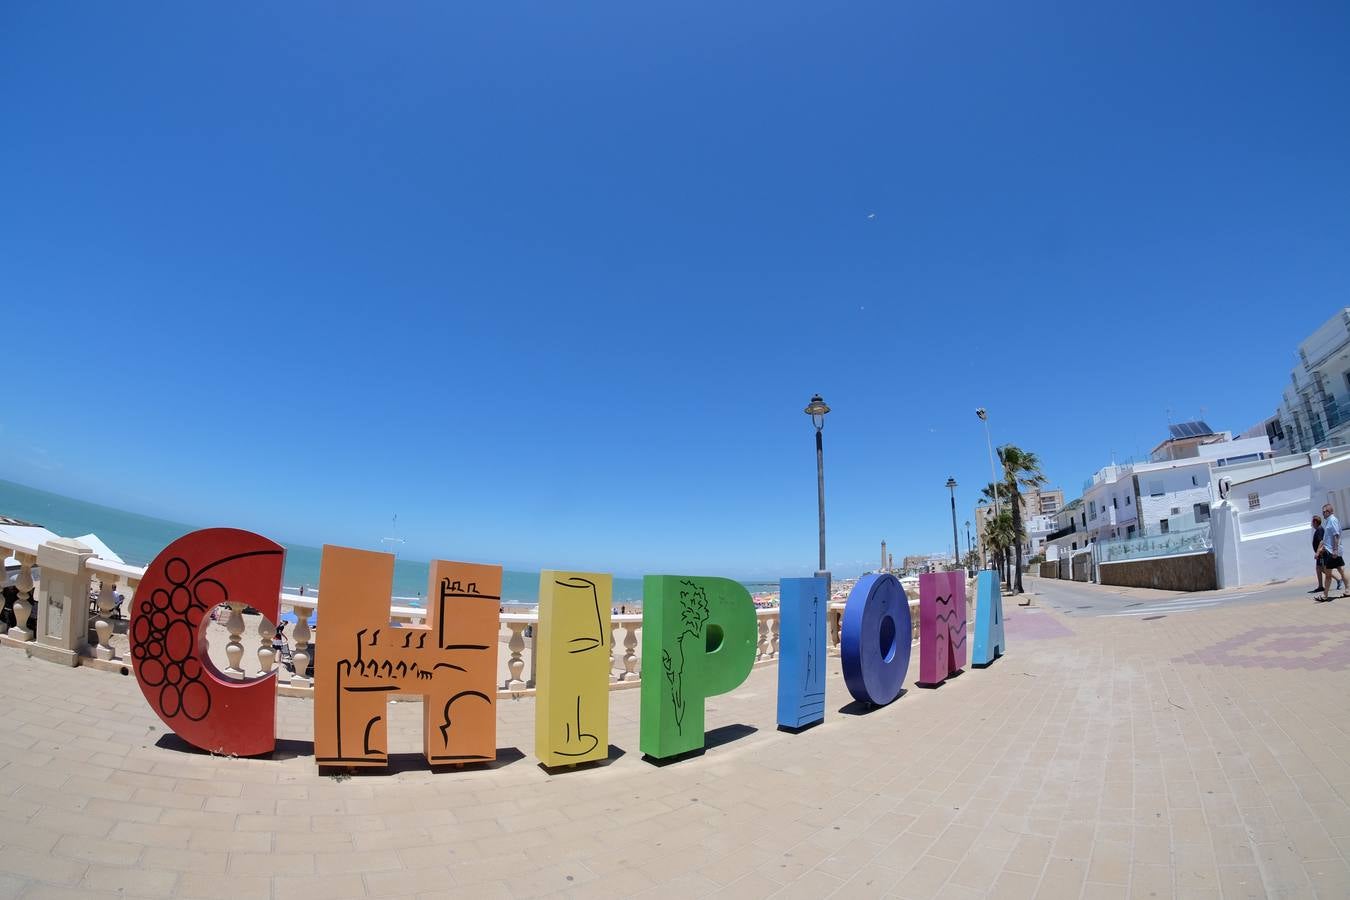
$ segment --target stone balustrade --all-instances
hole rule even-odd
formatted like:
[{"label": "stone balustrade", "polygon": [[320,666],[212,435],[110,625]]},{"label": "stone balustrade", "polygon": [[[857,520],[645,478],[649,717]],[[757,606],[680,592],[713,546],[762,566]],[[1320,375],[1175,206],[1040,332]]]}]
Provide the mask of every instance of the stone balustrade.
[{"label": "stone balustrade", "polygon": [[[34,548],[0,541],[0,550],[19,559],[21,569],[15,582],[21,598],[13,605],[19,623],[0,636],[0,644],[26,648],[30,654],[72,665],[85,665],[125,672],[133,665],[117,648],[118,623],[127,621],[144,569],[103,560],[79,543],[62,539]],[[245,639],[249,627],[244,603],[228,603],[212,613],[217,637],[224,633],[223,658],[216,661],[223,675],[242,680],[276,672],[280,694],[309,697],[313,688],[310,667],[318,649],[317,630],[308,624],[319,608],[319,597],[284,594],[279,597],[282,614],[293,614],[295,623],[288,633],[290,661],[278,659],[272,644],[275,624],[260,616],[254,626],[257,648],[253,658],[246,658]],[[516,696],[534,692],[538,613],[502,613],[499,696]],[[610,645],[610,682],[613,690],[637,687],[642,677],[641,640],[642,614],[613,615]],[[780,645],[780,621],[778,608],[757,609],[756,666],[777,662]],[[827,644],[829,652],[838,655],[844,603],[836,600],[828,605]],[[394,625],[420,625],[426,620],[425,608],[391,605],[390,618]],[[918,599],[910,599],[913,640],[919,639]],[[27,625],[35,610],[37,629]],[[33,567],[40,569],[35,593]],[[122,594],[121,609],[116,609],[116,595]]]}]

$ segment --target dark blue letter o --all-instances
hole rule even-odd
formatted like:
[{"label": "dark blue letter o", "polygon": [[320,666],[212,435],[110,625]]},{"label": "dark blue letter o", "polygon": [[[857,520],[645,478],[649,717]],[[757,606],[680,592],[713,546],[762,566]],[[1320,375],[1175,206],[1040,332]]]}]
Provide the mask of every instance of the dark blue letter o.
[{"label": "dark blue letter o", "polygon": [[844,612],[841,631],[841,650],[843,674],[849,692],[857,700],[877,705],[889,704],[899,696],[911,656],[912,622],[908,599],[898,580],[891,574],[866,575],[859,580],[849,595]]}]

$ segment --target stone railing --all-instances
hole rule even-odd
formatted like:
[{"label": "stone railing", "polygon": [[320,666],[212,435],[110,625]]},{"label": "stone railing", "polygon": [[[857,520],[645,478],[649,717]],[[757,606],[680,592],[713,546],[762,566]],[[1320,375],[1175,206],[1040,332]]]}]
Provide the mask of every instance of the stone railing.
[{"label": "stone railing", "polygon": [[[31,547],[0,538],[0,552],[17,557],[21,567],[15,582],[20,598],[12,605],[18,624],[0,632],[0,644],[17,647],[33,655],[72,666],[83,665],[127,673],[133,666],[117,638],[119,624],[128,621],[144,568],[98,559],[90,548],[66,538]],[[308,623],[319,607],[319,597],[284,593],[279,596],[281,614],[293,614],[295,622],[288,636],[289,662],[278,659],[272,643],[276,623],[257,616],[252,636],[245,603],[230,602],[213,611],[212,627],[225,643],[211,654],[223,676],[244,680],[276,672],[281,694],[307,696],[312,692],[311,663],[318,651],[317,630]],[[539,616],[533,612],[501,614],[502,670],[498,688],[501,696],[533,693]],[[636,687],[641,681],[640,635],[642,618],[639,613],[612,616],[610,681],[614,689]],[[758,631],[756,665],[776,661],[779,649],[778,609],[757,609]],[[420,625],[426,620],[425,608],[391,605],[390,620],[394,625]],[[246,654],[246,643],[256,640],[256,653]],[[35,587],[34,568],[40,572]]]},{"label": "stone railing", "polygon": [[[510,633],[507,647],[509,654],[506,660],[507,675],[499,690],[499,694],[531,693],[536,685],[535,661],[538,635],[538,613],[516,613],[501,615],[502,627]],[[641,678],[640,637],[642,614],[612,615],[610,681],[612,690],[638,686]],[[758,629],[756,666],[777,660],[779,649],[779,610],[775,608],[757,609]]]},{"label": "stone railing", "polygon": [[[21,598],[13,606],[18,622],[0,637],[0,644],[23,648],[31,655],[70,665],[85,665],[127,673],[133,665],[114,640],[119,622],[127,621],[144,569],[97,558],[87,547],[63,538],[33,548],[0,541],[0,549],[21,562],[16,584]],[[276,672],[280,694],[309,697],[314,686],[309,667],[319,650],[317,630],[308,623],[319,607],[319,597],[283,593],[279,599],[282,614],[292,613],[296,622],[288,637],[289,661],[278,659],[272,644],[275,624],[260,616],[253,625],[258,647],[249,659],[245,646],[249,624],[245,603],[231,602],[214,611],[212,628],[224,635],[224,648],[211,653],[223,675],[243,680]],[[536,683],[537,612],[501,614],[498,696],[532,694]],[[641,614],[613,615],[610,645],[610,681],[613,690],[639,686],[642,675]],[[776,662],[779,654],[780,624],[778,608],[757,609],[758,631],[755,666]],[[838,655],[844,602],[830,602],[827,615],[827,646],[830,653]],[[391,605],[390,618],[394,625],[421,625],[426,618],[426,609]],[[918,599],[911,599],[912,641],[919,637]],[[41,571],[35,592],[32,570],[35,566]],[[26,627],[35,611],[36,629]],[[968,619],[973,622],[973,610],[968,608]]]}]

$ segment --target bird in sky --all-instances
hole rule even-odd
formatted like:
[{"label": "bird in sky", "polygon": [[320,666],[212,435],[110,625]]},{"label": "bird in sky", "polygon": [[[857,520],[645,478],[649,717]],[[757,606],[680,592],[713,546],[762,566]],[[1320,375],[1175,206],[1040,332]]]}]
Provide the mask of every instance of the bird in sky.
[{"label": "bird in sky", "polygon": [[868,220],[875,220],[876,218],[876,213],[872,212],[874,213],[869,213],[867,216]]}]

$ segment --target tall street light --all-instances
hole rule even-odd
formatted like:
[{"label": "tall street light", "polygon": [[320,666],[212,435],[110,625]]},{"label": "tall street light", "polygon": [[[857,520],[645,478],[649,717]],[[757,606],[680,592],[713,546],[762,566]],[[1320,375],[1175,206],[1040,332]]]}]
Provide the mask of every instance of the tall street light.
[{"label": "tall street light", "polygon": [[976,409],[976,415],[984,424],[989,452],[991,467],[991,477],[994,488],[994,513],[996,517],[999,513],[999,494],[997,469],[994,460],[994,455],[988,422],[988,415],[985,408],[981,407]]},{"label": "tall street light", "polygon": [[817,461],[818,485],[819,549],[819,567],[815,576],[825,578],[827,585],[827,597],[830,591],[830,574],[826,568],[824,492],[823,473],[823,444],[822,433],[825,416],[830,412],[830,408],[819,394],[815,394],[803,411],[810,416],[816,431],[815,437]]},{"label": "tall street light", "polygon": [[970,557],[973,553],[971,542],[970,529],[971,524],[969,520],[965,520],[965,525],[967,540],[967,557]]},{"label": "tall street light", "polygon": [[951,494],[951,508],[954,548],[954,559],[956,568],[960,569],[959,546],[959,540],[957,526],[956,510],[954,494],[957,483],[954,477],[949,477],[945,485],[949,490]]}]

